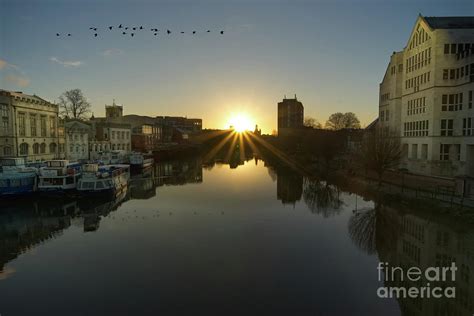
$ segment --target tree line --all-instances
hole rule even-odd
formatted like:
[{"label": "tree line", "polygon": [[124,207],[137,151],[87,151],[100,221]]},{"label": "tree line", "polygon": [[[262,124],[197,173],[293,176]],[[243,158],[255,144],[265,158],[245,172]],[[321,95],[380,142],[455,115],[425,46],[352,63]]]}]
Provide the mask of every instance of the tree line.
[{"label": "tree line", "polygon": [[357,129],[361,128],[360,122],[355,113],[351,112],[342,113],[338,112],[330,115],[324,126],[318,121],[314,118],[308,116],[304,118],[304,126],[317,129],[341,130],[342,129]]}]

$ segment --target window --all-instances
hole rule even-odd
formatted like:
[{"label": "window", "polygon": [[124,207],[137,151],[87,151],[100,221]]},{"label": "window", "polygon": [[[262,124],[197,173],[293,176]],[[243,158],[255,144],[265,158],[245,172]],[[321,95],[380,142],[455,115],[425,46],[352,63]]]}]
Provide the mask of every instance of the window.
[{"label": "window", "polygon": [[441,136],[453,136],[453,119],[442,119],[441,122]]},{"label": "window", "polygon": [[473,97],[473,91],[471,91],[473,90],[469,91],[468,104],[469,109],[472,109]]},{"label": "window", "polygon": [[51,137],[55,137],[56,135],[56,118],[54,117],[50,117],[49,122],[50,135]]},{"label": "window", "polygon": [[41,116],[40,120],[41,128],[41,136],[44,137],[46,136],[46,131],[47,127],[46,118],[47,120],[46,116]]},{"label": "window", "polygon": [[26,128],[25,113],[19,113],[18,116],[19,135],[20,136],[26,136]]},{"label": "window", "polygon": [[451,44],[451,54],[456,54],[456,50],[457,46],[456,44]]},{"label": "window", "polygon": [[417,159],[418,157],[418,145],[416,144],[412,144],[412,159]]},{"label": "window", "polygon": [[30,134],[32,137],[36,137],[37,135],[37,116],[34,114],[30,114]]},{"label": "window", "polygon": [[440,144],[440,160],[445,161],[449,160],[450,145],[448,144]]},{"label": "window", "polygon": [[44,143],[42,143],[40,147],[40,150],[41,154],[45,154],[46,152],[46,144]]},{"label": "window", "polygon": [[29,154],[29,147],[27,143],[22,143],[20,146],[20,155],[24,156]]},{"label": "window", "polygon": [[57,147],[55,143],[51,143],[49,146],[49,151],[51,154],[55,154],[56,152],[56,147]]},{"label": "window", "polygon": [[428,156],[428,144],[422,144],[421,151],[421,159],[427,160]]},{"label": "window", "polygon": [[463,118],[463,136],[474,136],[473,123],[472,125],[473,119],[474,118]]},{"label": "window", "polygon": [[449,74],[449,70],[447,69],[443,69],[443,79],[446,80],[448,79]]},{"label": "window", "polygon": [[40,144],[37,143],[33,144],[33,154],[39,154],[39,145]]},{"label": "window", "polygon": [[455,144],[453,145],[454,147],[454,160],[460,161],[461,153],[461,145],[459,144]]}]

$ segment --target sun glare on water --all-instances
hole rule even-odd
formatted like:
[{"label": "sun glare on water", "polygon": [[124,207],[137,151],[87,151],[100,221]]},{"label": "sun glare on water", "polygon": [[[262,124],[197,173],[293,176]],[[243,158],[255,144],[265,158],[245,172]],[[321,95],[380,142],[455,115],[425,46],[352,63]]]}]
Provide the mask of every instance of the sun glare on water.
[{"label": "sun glare on water", "polygon": [[229,119],[228,124],[231,128],[232,128],[237,132],[242,132],[250,130],[254,129],[253,128],[253,123],[251,119],[248,115],[241,113],[234,115]]}]

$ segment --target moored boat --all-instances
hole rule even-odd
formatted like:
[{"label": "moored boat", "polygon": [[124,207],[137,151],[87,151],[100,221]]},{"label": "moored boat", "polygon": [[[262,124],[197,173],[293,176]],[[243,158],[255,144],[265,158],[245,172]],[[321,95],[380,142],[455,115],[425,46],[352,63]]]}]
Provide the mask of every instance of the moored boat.
[{"label": "moored boat", "polygon": [[87,194],[96,194],[111,195],[115,196],[121,192],[127,189],[130,176],[130,169],[129,165],[122,164],[106,165],[99,166],[98,164],[85,164],[82,169],[82,176],[78,183],[77,189],[80,193]]},{"label": "moored boat", "polygon": [[68,191],[76,189],[78,181],[81,176],[81,164],[74,162],[70,162],[67,160],[53,160],[49,161],[46,161],[47,166],[39,169],[39,177],[38,190],[44,192],[59,192]]},{"label": "moored boat", "polygon": [[9,196],[22,195],[34,192],[37,190],[37,169],[32,167],[27,167],[25,164],[24,158],[0,158],[0,196]]},{"label": "moored boat", "polygon": [[145,154],[137,152],[134,152],[130,154],[129,159],[130,166],[132,170],[138,170],[147,168],[152,166],[154,162],[154,160],[153,156],[149,154]]}]

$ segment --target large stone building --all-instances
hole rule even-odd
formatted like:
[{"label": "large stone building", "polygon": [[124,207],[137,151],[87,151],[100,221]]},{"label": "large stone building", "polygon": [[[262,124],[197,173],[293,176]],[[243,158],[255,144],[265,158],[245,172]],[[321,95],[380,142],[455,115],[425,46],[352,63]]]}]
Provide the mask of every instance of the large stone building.
[{"label": "large stone building", "polygon": [[0,156],[20,156],[25,157],[27,161],[33,162],[52,159],[63,156],[64,153],[59,152],[60,137],[58,131],[58,106],[47,101],[35,95],[29,95],[19,92],[0,90],[0,114],[1,118],[0,141]]},{"label": "large stone building", "polygon": [[285,97],[282,101],[278,103],[278,135],[282,136],[293,131],[303,128],[304,112],[304,108],[302,102],[298,101],[296,95],[294,99],[289,99]]},{"label": "large stone building", "polygon": [[89,160],[89,138],[92,130],[90,124],[79,120],[69,120],[64,123],[65,131],[65,155],[66,159],[74,161]]},{"label": "large stone building", "polygon": [[415,173],[450,177],[462,175],[474,176],[474,114],[473,103],[474,81],[474,17],[424,17],[420,15],[416,21],[405,48],[401,51],[393,53],[380,87],[379,114],[379,126],[399,135],[402,141],[403,151],[403,161],[401,166]]}]

